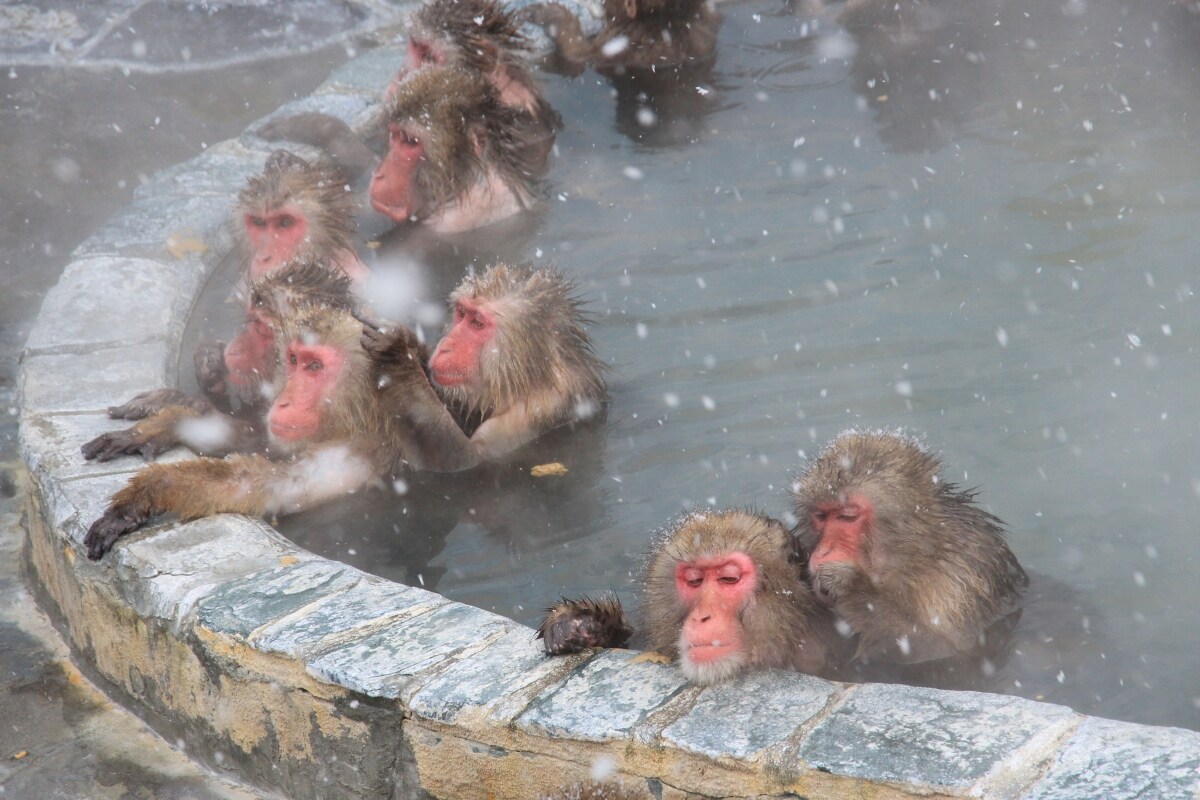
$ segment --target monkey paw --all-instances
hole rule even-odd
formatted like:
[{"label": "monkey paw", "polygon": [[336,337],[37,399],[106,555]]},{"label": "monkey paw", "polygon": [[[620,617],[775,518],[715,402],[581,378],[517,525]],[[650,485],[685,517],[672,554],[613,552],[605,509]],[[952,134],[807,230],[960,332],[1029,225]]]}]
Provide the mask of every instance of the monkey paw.
[{"label": "monkey paw", "polygon": [[119,537],[135,530],[145,522],[146,518],[131,509],[122,510],[115,506],[109,509],[91,525],[84,541],[89,559],[98,560],[109,551]]},{"label": "monkey paw", "polygon": [[138,426],[127,429],[103,434],[82,445],[81,451],[85,459],[91,461],[106,462],[122,455],[141,455],[146,461],[151,461],[178,443],[177,438],[172,434],[164,432],[153,435],[146,435],[139,431]]},{"label": "monkey paw", "polygon": [[619,602],[615,597],[604,597],[596,600],[585,598],[574,600],[564,600],[549,610],[538,631],[538,637],[542,638],[546,655],[563,655],[576,653],[588,648],[599,647],[622,647],[627,643],[632,633]]},{"label": "monkey paw", "polygon": [[177,389],[168,389],[164,388],[140,393],[125,404],[107,408],[108,416],[113,419],[138,420],[151,416],[172,405],[180,405],[192,407],[197,399]]},{"label": "monkey paw", "polygon": [[224,395],[227,390],[226,378],[228,373],[224,358],[225,342],[215,341],[201,344],[196,350],[193,357],[196,381],[203,392],[210,395]]}]

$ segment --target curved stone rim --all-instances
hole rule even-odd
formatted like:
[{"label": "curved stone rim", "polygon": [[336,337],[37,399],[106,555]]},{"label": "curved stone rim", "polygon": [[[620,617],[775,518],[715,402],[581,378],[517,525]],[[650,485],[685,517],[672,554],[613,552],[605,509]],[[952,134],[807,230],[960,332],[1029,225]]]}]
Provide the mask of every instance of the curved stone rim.
[{"label": "curved stone rim", "polygon": [[[184,742],[190,754],[295,798],[359,797],[526,798],[607,770],[660,798],[778,796],[1195,797],[1200,789],[1200,733],[1084,717],[1065,708],[1006,696],[883,685],[845,686],[794,673],[762,672],[708,689],[687,685],[674,667],[632,661],[628,650],[546,660],[527,626],[417,588],[395,584],[301,550],[262,521],[228,515],[154,528],[127,538],[99,564],[88,561],[80,541],[108,498],[142,463],[132,457],[97,466],[83,462],[78,445],[117,424],[104,411],[136,392],[171,384],[185,323],[207,277],[229,246],[225,223],[244,178],[259,171],[271,147],[247,133],[152,178],[129,207],[81,245],[43,306],[23,352],[18,388],[21,453],[32,477],[25,562],[40,601],[57,620],[82,667],[167,737]],[[371,117],[376,88],[390,79],[395,57],[377,49],[338,70],[312,95],[275,113],[313,109],[333,113],[361,130]],[[202,254],[185,245],[195,240],[215,244]]]}]

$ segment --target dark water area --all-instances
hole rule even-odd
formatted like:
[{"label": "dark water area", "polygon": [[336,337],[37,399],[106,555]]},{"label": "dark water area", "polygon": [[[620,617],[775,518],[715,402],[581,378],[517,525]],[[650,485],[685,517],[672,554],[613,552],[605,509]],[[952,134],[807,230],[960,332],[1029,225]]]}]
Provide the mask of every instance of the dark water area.
[{"label": "dark water area", "polygon": [[[402,483],[279,522],[286,535],[316,552],[532,624],[557,597],[613,589],[629,602],[652,533],[683,508],[746,505],[785,517],[791,474],[832,436],[849,427],[900,427],[920,433],[946,459],[948,479],[981,489],[981,503],[1008,523],[1012,548],[1035,579],[1012,659],[985,688],[1063,703],[1100,716],[1200,729],[1200,593],[1195,520],[1200,511],[1200,374],[1195,259],[1200,239],[1200,80],[1200,19],[1179,4],[983,1],[935,3],[907,29],[851,35],[828,16],[816,18],[774,1],[727,5],[713,70],[646,88],[627,78],[544,76],[549,98],[564,118],[546,202],[540,212],[495,228],[444,240],[399,230],[366,255],[383,271],[407,269],[435,305],[466,271],[496,258],[556,264],[574,278],[591,311],[596,349],[611,366],[611,408],[602,426],[551,436],[508,464],[466,475],[410,475]],[[532,478],[524,468],[550,460],[569,466],[565,477]]]}]

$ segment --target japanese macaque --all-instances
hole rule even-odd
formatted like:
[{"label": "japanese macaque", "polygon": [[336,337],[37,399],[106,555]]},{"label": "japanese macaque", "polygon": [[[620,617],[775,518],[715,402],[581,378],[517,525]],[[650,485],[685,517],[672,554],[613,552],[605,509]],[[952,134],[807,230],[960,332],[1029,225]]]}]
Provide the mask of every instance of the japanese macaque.
[{"label": "japanese macaque", "polygon": [[[692,512],[668,528],[653,550],[642,582],[643,639],[648,648],[679,661],[682,672],[691,680],[703,684],[715,683],[750,668],[783,668],[813,674],[824,673],[832,666],[830,646],[836,639],[826,612],[814,599],[802,576],[803,566],[789,531],[777,520],[747,511]],[[622,646],[630,629],[617,601],[564,601],[549,611],[538,632],[549,655],[574,652],[586,646]]]},{"label": "japanese macaque", "polygon": [[[260,279],[294,259],[310,258],[327,269],[345,273],[353,282],[362,283],[370,273],[355,251],[356,227],[353,216],[356,200],[332,170],[311,163],[283,149],[270,154],[260,175],[251,178],[239,194],[234,216],[235,246],[243,261],[239,291],[245,293],[245,285]],[[203,414],[215,409],[210,400],[225,406],[231,393],[253,407],[262,403],[261,388],[272,381],[277,364],[270,321],[261,317],[262,308],[249,301],[244,325],[227,347],[223,342],[203,342],[194,353],[195,380],[208,399],[194,397],[177,389],[151,390],[107,411],[113,419],[140,420],[173,405],[187,406]]]},{"label": "japanese macaque", "polygon": [[1005,542],[1001,520],[975,505],[976,491],[962,490],[944,478],[940,461],[913,438],[896,433],[850,431],[836,438],[793,483],[798,543],[808,555],[808,572],[815,596],[857,637],[856,659],[914,663],[967,654],[985,645],[992,625],[1009,634],[1028,578]]},{"label": "japanese macaque", "polygon": [[[268,273],[251,283],[248,292],[247,322],[242,331],[225,352],[231,379],[244,374],[247,381],[261,382],[262,396],[274,395],[273,383],[282,366],[275,333],[292,309],[305,306],[323,307],[347,314],[357,309],[349,277],[308,254],[291,260],[282,268]],[[148,461],[180,443],[205,456],[262,450],[267,443],[260,414],[242,418],[225,416],[210,402],[181,393],[181,400],[150,408],[161,393],[175,390],[161,390],[140,395],[125,405],[109,409],[110,416],[129,419],[136,413],[143,418],[131,428],[105,433],[84,444],[81,451],[86,459],[104,462],[121,455],[139,454]]]},{"label": "japanese macaque", "polygon": [[[596,356],[572,284],[557,270],[497,264],[465,279],[449,297],[453,318],[424,370],[411,335],[401,328],[399,333],[368,331],[369,347],[379,365],[379,381],[388,406],[412,416],[429,450],[439,453],[440,471],[454,471],[501,458],[555,427],[600,417],[608,401],[603,364]],[[443,417],[458,424],[438,422]]]},{"label": "japanese macaque", "polygon": [[501,104],[494,88],[476,74],[454,67],[428,67],[417,72],[403,82],[388,107],[389,150],[371,179],[370,196],[373,208],[397,222],[414,220],[439,233],[459,232],[491,224],[531,207],[536,199],[536,183],[545,173],[545,162],[521,144],[517,112]]},{"label": "japanese macaque", "polygon": [[[547,101],[528,63],[530,47],[510,12],[495,0],[434,0],[418,8],[410,20],[406,61],[384,92],[384,106],[394,99],[404,81],[426,66],[452,66],[479,75],[492,84],[502,105],[515,110],[515,131],[533,163],[546,162],[557,132],[562,126],[561,118]],[[323,148],[347,176],[357,176],[373,159],[369,147],[350,127],[337,118],[317,112],[308,112],[269,121],[257,134],[269,140],[287,139]]]},{"label": "japanese macaque", "polygon": [[[119,536],[136,529],[157,514],[172,513],[185,520],[226,512],[265,516],[299,511],[361,488],[376,476],[390,475],[407,466],[428,468],[420,438],[408,425],[412,415],[384,405],[376,384],[376,367],[362,343],[363,327],[345,290],[349,282],[307,261],[272,274],[256,285],[255,302],[270,306],[283,363],[273,404],[264,419],[268,445],[263,453],[150,465],[135,475],[112,499],[106,512],[91,526],[85,541],[90,559],[99,559]],[[328,292],[289,292],[289,279],[333,280]],[[418,360],[423,352],[410,333],[409,350]]]},{"label": "japanese macaque", "polygon": [[520,11],[521,18],[543,26],[556,45],[555,57],[566,72],[579,72],[588,64],[602,72],[623,68],[646,69],[707,66],[714,62],[720,17],[705,0],[604,0],[605,21],[603,29],[592,38],[585,35],[576,16],[564,6],[555,2],[533,4]]}]

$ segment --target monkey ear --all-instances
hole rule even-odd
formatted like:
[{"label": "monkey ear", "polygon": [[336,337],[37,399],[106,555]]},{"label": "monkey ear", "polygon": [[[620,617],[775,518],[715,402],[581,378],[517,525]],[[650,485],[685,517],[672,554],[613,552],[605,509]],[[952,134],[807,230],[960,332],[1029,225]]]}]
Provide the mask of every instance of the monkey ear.
[{"label": "monkey ear", "polygon": [[638,12],[638,0],[624,0],[624,9],[629,19],[636,19]]}]

